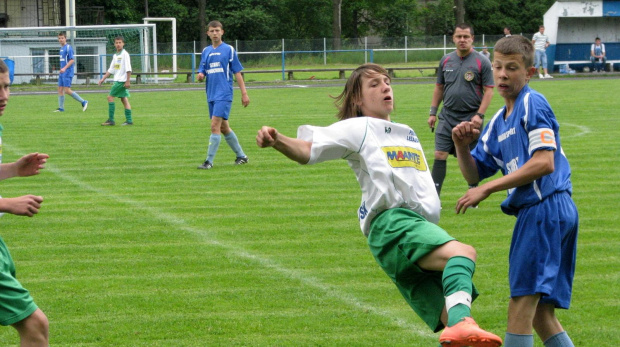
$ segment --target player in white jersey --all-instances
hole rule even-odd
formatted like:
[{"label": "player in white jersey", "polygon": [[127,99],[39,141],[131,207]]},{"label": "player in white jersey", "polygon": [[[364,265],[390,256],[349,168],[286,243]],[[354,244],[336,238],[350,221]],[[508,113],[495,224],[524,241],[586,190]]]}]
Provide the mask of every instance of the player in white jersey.
[{"label": "player in white jersey", "polygon": [[471,302],[479,295],[472,281],[477,253],[473,247],[457,241],[435,223],[439,221],[440,203],[421,145],[415,132],[407,125],[391,122],[390,117],[394,104],[391,82],[386,70],[377,64],[365,64],[356,69],[349,78],[343,91],[336,99],[339,121],[327,127],[300,126],[297,138],[290,138],[279,133],[275,128],[264,126],[258,132],[257,143],[260,148],[272,147],[293,160],[303,164],[313,164],[329,160],[345,159],[356,175],[362,190],[362,199],[358,212],[361,229],[377,262],[396,285],[406,301],[434,332],[444,329],[439,342],[446,346],[500,346],[503,342],[496,335],[480,329],[471,317]]},{"label": "player in white jersey", "polygon": [[100,85],[111,75],[113,75],[114,84],[112,86],[110,92],[107,97],[108,105],[108,120],[101,124],[103,126],[115,126],[114,116],[115,112],[115,97],[120,98],[124,108],[126,121],[121,125],[133,125],[132,114],[132,109],[129,101],[130,93],[129,93],[131,74],[132,70],[129,53],[124,48],[125,42],[123,36],[117,36],[114,41],[116,52],[113,56],[109,69],[98,83]]},{"label": "player in white jersey", "polygon": [[[574,345],[555,315],[555,308],[569,309],[575,265],[578,224],[578,213],[571,196],[572,190],[570,166],[561,146],[558,122],[547,100],[539,93],[530,88],[527,83],[536,72],[534,65],[534,48],[531,42],[522,36],[511,36],[499,40],[494,49],[493,71],[496,88],[507,104],[497,112],[482,132],[471,122],[464,122],[453,128],[453,137],[457,150],[457,156],[462,173],[468,183],[474,184],[501,171],[504,176],[490,181],[470,190],[458,200],[456,211],[465,213],[468,207],[476,205],[495,192],[507,190],[508,194],[501,206],[504,213],[517,216],[510,248],[509,261],[509,282],[511,295],[508,312],[508,325],[505,340],[506,346],[534,347],[532,328],[536,331],[546,347],[570,347]],[[471,153],[468,145],[472,139],[480,137],[476,147]]]}]

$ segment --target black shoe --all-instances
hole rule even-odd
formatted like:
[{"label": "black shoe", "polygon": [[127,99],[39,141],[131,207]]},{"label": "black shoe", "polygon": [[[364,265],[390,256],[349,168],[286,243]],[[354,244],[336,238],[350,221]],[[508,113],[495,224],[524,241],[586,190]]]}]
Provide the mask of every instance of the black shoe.
[{"label": "black shoe", "polygon": [[114,126],[115,124],[115,122],[111,120],[107,120],[106,122],[100,124],[103,126]]},{"label": "black shoe", "polygon": [[247,156],[245,157],[237,157],[235,160],[235,164],[238,165],[247,164],[249,160]]},{"label": "black shoe", "polygon": [[208,170],[213,168],[213,164],[207,160],[204,163],[197,167],[197,169],[203,169]]}]

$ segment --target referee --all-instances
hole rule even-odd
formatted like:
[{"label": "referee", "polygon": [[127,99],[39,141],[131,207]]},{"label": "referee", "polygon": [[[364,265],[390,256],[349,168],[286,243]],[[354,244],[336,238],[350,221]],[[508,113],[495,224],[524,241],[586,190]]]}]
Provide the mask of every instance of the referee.
[{"label": "referee", "polygon": [[[458,24],[455,29],[453,36],[453,41],[456,46],[456,50],[444,56],[441,60],[439,66],[437,80],[432,98],[428,123],[431,130],[435,132],[435,143],[434,162],[431,174],[438,194],[440,195],[443,182],[446,176],[447,166],[446,162],[449,154],[455,155],[455,148],[452,139],[452,128],[463,121],[472,121],[480,128],[482,128],[485,112],[492,99],[494,85],[491,62],[473,49],[474,34],[472,26],[465,24]],[[437,110],[443,99],[443,107],[437,121]],[[470,145],[471,149],[477,145],[475,141]]]}]

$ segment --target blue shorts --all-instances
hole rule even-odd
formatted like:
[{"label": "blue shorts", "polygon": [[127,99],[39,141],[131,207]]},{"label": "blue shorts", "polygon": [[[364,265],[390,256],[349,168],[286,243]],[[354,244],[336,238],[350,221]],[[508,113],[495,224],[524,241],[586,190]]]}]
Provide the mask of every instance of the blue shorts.
[{"label": "blue shorts", "polygon": [[541,294],[541,303],[552,304],[559,308],[568,309],[570,305],[575,267],[578,230],[578,213],[575,205],[568,192],[559,192],[548,197],[538,204],[522,209],[518,212],[517,219],[513,234],[509,257],[509,284],[512,297]]},{"label": "blue shorts", "polygon": [[209,110],[209,114],[210,118],[214,117],[219,117],[224,119],[228,121],[232,103],[231,101],[208,101]]},{"label": "blue shorts", "polygon": [[542,65],[543,68],[547,68],[547,58],[546,51],[540,50],[535,50],[535,67],[538,69],[542,63]]},{"label": "blue shorts", "polygon": [[71,87],[72,82],[73,78],[73,75],[64,74],[60,74],[58,80],[58,86],[61,87]]}]

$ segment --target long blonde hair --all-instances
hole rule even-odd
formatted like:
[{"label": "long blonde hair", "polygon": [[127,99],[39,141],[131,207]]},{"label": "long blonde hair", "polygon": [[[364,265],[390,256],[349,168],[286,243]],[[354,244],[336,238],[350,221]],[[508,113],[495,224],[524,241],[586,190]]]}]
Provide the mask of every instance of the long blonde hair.
[{"label": "long blonde hair", "polygon": [[368,63],[360,66],[352,72],[345,85],[343,92],[339,95],[331,98],[335,99],[334,103],[338,109],[336,117],[340,120],[362,116],[360,107],[359,106],[362,96],[362,77],[371,77],[372,75],[379,74],[388,77],[391,81],[387,70],[378,64]]}]

